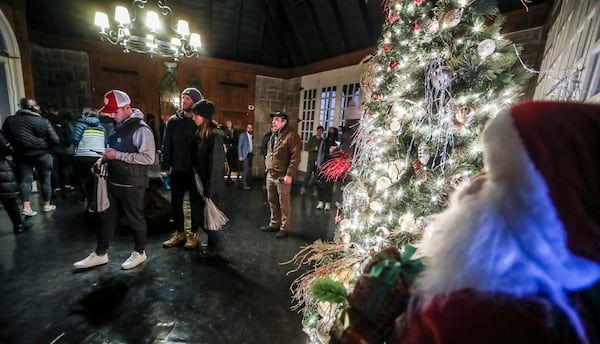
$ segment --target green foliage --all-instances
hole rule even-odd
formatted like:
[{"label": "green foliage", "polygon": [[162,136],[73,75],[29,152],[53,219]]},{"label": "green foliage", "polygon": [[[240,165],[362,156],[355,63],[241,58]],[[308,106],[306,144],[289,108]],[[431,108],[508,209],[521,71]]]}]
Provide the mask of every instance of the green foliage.
[{"label": "green foliage", "polygon": [[335,281],[328,277],[327,277],[316,280],[311,289],[312,295],[315,300],[329,302],[337,304],[347,304],[347,297],[346,290],[343,284]]}]

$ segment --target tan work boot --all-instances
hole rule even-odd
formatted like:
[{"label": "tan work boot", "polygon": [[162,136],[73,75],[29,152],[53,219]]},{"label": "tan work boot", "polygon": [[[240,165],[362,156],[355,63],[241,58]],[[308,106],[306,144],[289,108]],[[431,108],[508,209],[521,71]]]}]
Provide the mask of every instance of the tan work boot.
[{"label": "tan work boot", "polygon": [[197,232],[186,231],[185,236],[186,234],[186,242],[184,246],[185,249],[194,249],[198,247],[199,245],[199,237]]},{"label": "tan work boot", "polygon": [[183,232],[179,232],[177,231],[172,234],[170,238],[162,243],[163,248],[168,248],[181,245],[182,244],[186,242],[186,234]]}]

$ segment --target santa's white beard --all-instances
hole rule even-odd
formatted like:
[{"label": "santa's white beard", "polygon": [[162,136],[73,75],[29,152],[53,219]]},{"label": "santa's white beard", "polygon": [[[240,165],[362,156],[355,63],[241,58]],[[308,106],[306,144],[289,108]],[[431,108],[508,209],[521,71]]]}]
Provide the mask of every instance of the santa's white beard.
[{"label": "santa's white beard", "polygon": [[416,307],[425,307],[435,296],[442,296],[458,290],[467,288],[483,292],[499,292],[519,297],[542,297],[554,303],[566,312],[581,336],[583,329],[566,295],[566,291],[582,289],[592,284],[600,278],[600,265],[575,256],[567,249],[564,229],[547,195],[545,185],[538,185],[534,189],[520,190],[504,185],[499,185],[488,179],[480,191],[473,195],[460,190],[452,196],[449,208],[436,216],[431,229],[418,245],[419,255],[425,256],[426,268],[415,284],[414,294],[418,296],[419,303]]}]

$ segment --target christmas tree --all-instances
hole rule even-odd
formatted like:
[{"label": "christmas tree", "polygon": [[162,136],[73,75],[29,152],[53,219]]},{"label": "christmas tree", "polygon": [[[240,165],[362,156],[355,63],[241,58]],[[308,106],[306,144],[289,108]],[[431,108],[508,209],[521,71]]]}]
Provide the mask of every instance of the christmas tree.
[{"label": "christmas tree", "polygon": [[344,188],[343,211],[336,244],[315,243],[306,247],[297,255],[296,263],[312,265],[313,269],[295,281],[295,297],[304,312],[305,328],[313,342],[326,340],[328,330],[342,307],[317,301],[310,294],[312,284],[324,276],[343,283],[350,291],[369,257],[389,245],[401,245],[415,241],[425,232],[430,222],[428,217],[444,208],[451,192],[481,172],[483,164],[479,136],[485,122],[502,108],[517,101],[521,95],[522,86],[530,75],[520,66],[514,45],[500,34],[503,19],[494,0],[390,0],[383,3],[385,18],[376,54],[369,61],[361,84],[366,99],[362,107],[362,118],[354,139],[356,150],[352,158],[350,180]]}]

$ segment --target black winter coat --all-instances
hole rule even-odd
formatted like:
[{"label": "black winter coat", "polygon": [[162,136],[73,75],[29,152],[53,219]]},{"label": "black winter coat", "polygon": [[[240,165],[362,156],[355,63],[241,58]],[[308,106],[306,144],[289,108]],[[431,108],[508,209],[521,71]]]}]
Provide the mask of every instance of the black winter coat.
[{"label": "black winter coat", "polygon": [[9,198],[15,198],[19,196],[20,190],[15,175],[13,162],[6,158],[13,153],[13,149],[11,145],[0,130],[0,199]]},{"label": "black winter coat", "polygon": [[195,169],[203,183],[204,191],[202,196],[216,198],[224,191],[224,171],[225,153],[223,145],[224,141],[223,136],[218,129],[214,129],[207,139],[196,138],[196,144],[194,164]]},{"label": "black winter coat", "polygon": [[181,172],[190,173],[192,169],[193,152],[197,126],[192,119],[184,116],[182,111],[178,111],[167,122],[161,150],[161,171],[167,171],[171,169],[174,172]]},{"label": "black winter coat", "polygon": [[38,156],[44,154],[50,153],[50,147],[59,143],[59,139],[50,122],[39,114],[30,110],[22,109],[12,116],[8,116],[5,120],[2,128],[6,138],[12,145],[15,151],[14,155],[17,159],[20,156]]}]

